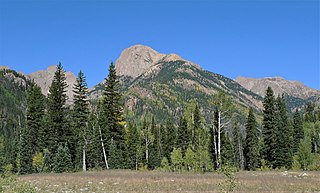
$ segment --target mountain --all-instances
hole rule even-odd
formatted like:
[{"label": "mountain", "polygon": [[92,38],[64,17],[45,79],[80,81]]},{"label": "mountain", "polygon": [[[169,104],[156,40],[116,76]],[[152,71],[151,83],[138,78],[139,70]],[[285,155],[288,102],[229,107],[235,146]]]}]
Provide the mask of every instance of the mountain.
[{"label": "mountain", "polygon": [[[49,89],[50,86],[54,76],[54,74],[56,70],[56,66],[50,66],[45,70],[40,70],[33,73],[27,75],[28,78],[32,80],[34,80],[35,83],[41,87],[42,93],[46,96],[48,95]],[[67,72],[65,73],[66,77],[66,81],[67,85],[68,85],[66,94],[68,98],[67,100],[67,104],[71,104],[73,100],[73,95],[72,88],[74,84],[76,81],[76,76],[71,72]]]},{"label": "mountain", "polygon": [[[213,107],[210,102],[212,95],[219,91],[223,91],[231,95],[238,104],[243,107],[253,107],[258,110],[262,110],[262,97],[246,89],[233,80],[224,76],[207,71],[203,69],[198,65],[192,62],[186,60],[175,54],[162,54],[157,52],[148,46],[137,45],[125,49],[121,54],[115,65],[117,72],[120,77],[123,86],[126,110],[133,111],[139,115],[150,112],[165,120],[170,116],[177,115],[182,115],[184,107],[188,104],[190,100],[197,100],[208,119],[212,118],[212,113]],[[93,99],[99,98],[103,90],[103,81],[90,90],[90,97]]]},{"label": "mountain", "polygon": [[263,97],[265,93],[266,88],[269,86],[272,88],[276,96],[283,93],[286,95],[287,101],[290,108],[300,107],[304,106],[308,102],[316,102],[320,97],[320,90],[313,89],[306,86],[300,82],[287,80],[281,77],[256,78],[237,77],[235,81],[247,89]]},{"label": "mountain", "polygon": [[[17,136],[19,136],[20,131],[25,125],[25,117],[27,98],[27,88],[31,85],[31,81],[26,77],[22,74],[10,69],[7,67],[0,67],[0,146],[1,144],[0,151],[2,151],[4,147],[8,155],[7,157],[12,157],[16,152],[17,146],[13,140]],[[2,158],[0,154],[0,164],[2,164]]]}]

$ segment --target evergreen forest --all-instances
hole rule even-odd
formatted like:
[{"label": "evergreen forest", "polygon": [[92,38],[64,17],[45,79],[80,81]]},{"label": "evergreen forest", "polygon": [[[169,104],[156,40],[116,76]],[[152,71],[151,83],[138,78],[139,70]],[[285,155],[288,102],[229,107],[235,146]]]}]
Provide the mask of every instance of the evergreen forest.
[{"label": "evergreen forest", "polygon": [[[227,166],[231,166],[241,170],[270,170],[274,169],[299,170],[320,170],[320,110],[315,104],[309,103],[302,108],[290,112],[285,95],[275,96],[271,87],[266,88],[262,113],[252,108],[240,108],[229,94],[221,91],[212,94],[210,100],[213,107],[212,114],[204,113],[204,108],[196,97],[187,101],[187,106],[181,107],[182,115],[172,114],[165,121],[151,111],[147,110],[137,116],[134,111],[127,111],[124,102],[122,86],[113,63],[109,65],[108,73],[103,86],[103,96],[98,100],[94,101],[89,99],[85,73],[80,70],[73,88],[74,101],[71,105],[66,105],[67,97],[66,92],[67,84],[63,66],[59,62],[47,97],[42,94],[41,88],[31,81],[27,81],[26,85],[14,82],[7,82],[4,77],[5,71],[1,71],[0,78],[0,106],[1,125],[0,142],[0,161],[1,169],[11,164],[14,172],[21,174],[48,172],[60,173],[93,170],[121,169],[142,170],[158,170],[176,172],[194,172],[201,173],[214,171]],[[16,75],[23,79],[27,79],[21,75]],[[5,105],[11,107],[4,110]]]}]

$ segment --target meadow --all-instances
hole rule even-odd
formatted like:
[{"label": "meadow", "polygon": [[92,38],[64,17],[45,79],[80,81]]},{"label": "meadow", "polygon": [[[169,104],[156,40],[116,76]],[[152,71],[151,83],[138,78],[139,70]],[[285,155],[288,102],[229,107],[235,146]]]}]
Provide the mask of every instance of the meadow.
[{"label": "meadow", "polygon": [[[31,183],[36,188],[37,192],[62,192],[60,193],[91,192],[99,193],[106,192],[224,192],[221,185],[227,181],[224,175],[216,173],[194,174],[196,173],[175,173],[155,171],[140,171],[118,170],[106,170],[104,171],[99,171],[55,174],[57,173],[48,173],[24,175],[18,177],[18,181],[27,182]],[[297,172],[289,171],[257,171],[253,172],[241,171],[236,174],[237,182],[237,186],[234,192],[320,192],[320,172],[309,172],[301,171]]]}]

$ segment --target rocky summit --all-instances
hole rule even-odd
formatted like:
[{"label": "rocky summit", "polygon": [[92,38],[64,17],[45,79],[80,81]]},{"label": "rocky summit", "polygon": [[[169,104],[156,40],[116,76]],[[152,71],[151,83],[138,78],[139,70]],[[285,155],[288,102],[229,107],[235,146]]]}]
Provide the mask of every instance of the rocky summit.
[{"label": "rocky summit", "polygon": [[[35,72],[28,75],[26,76],[32,80],[34,80],[35,83],[40,86],[43,94],[47,96],[49,91],[49,88],[53,79],[55,71],[56,71],[56,66],[50,66],[45,70],[40,70]],[[65,74],[66,78],[66,82],[68,86],[66,90],[67,90],[66,94],[68,98],[67,100],[67,104],[71,104],[73,100],[73,93],[72,88],[76,81],[76,76],[71,72],[66,72]]]},{"label": "rocky summit", "polygon": [[240,77],[241,76],[237,77],[235,81],[247,89],[261,96],[265,96],[265,91],[268,86],[270,86],[273,90],[276,96],[283,93],[291,96],[296,97],[303,99],[307,99],[313,96],[315,96],[320,95],[320,90],[316,90],[308,87],[303,84],[300,82],[287,80],[281,77],[277,77],[257,78],[252,78]]}]

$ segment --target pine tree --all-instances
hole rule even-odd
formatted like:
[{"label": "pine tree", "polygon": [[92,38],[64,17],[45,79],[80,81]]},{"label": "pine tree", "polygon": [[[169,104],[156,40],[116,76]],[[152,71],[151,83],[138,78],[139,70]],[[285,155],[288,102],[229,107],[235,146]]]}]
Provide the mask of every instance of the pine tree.
[{"label": "pine tree", "polygon": [[57,151],[59,144],[62,145],[69,141],[70,132],[66,126],[66,109],[65,104],[67,99],[66,92],[67,87],[65,73],[61,64],[59,63],[56,71],[53,78],[51,85],[49,89],[48,100],[48,122],[46,134],[47,137],[46,142],[46,146],[53,155]]},{"label": "pine tree", "polygon": [[118,169],[123,168],[123,163],[120,161],[118,160],[123,160],[122,153],[122,151],[120,151],[116,148],[120,147],[116,144],[117,142],[112,140],[110,145],[109,148],[109,164],[111,169]]},{"label": "pine tree", "polygon": [[276,159],[274,163],[274,167],[282,168],[281,167],[291,168],[292,161],[293,155],[292,151],[293,145],[293,134],[291,125],[289,119],[287,107],[285,102],[284,95],[281,96],[283,97],[278,96],[276,100],[276,108],[277,130],[276,141],[277,145],[275,151],[275,156]]},{"label": "pine tree", "polygon": [[248,170],[254,170],[258,167],[259,155],[259,148],[258,146],[259,142],[257,125],[255,117],[252,108],[250,108],[247,120],[246,127],[246,131],[245,148],[244,153],[245,151],[246,166],[244,167]]},{"label": "pine tree", "polygon": [[62,145],[59,145],[57,152],[55,155],[54,162],[54,171],[57,173],[67,172],[72,170],[72,164],[71,157],[67,143],[66,143],[64,148]]},{"label": "pine tree", "polygon": [[221,161],[222,165],[226,165],[226,164],[230,165],[234,165],[234,160],[235,156],[234,151],[234,145],[231,140],[227,133],[225,132],[224,131],[221,135]]},{"label": "pine tree", "polygon": [[[106,146],[106,150],[110,149],[111,140],[113,140],[117,146],[116,148],[119,155],[123,155],[125,151],[124,138],[125,133],[123,125],[124,121],[121,100],[120,84],[118,78],[116,74],[115,66],[112,62],[109,67],[109,74],[105,81],[105,89],[103,97],[102,110],[102,114],[100,117],[100,121],[102,136]],[[123,163],[123,157],[121,160],[117,160],[121,163]],[[107,154],[108,156],[108,151]]]},{"label": "pine tree", "polygon": [[188,143],[190,140],[189,136],[190,136],[188,132],[188,128],[187,121],[185,117],[181,117],[180,120],[180,122],[177,133],[178,137],[177,138],[177,147],[180,147],[182,151],[182,152],[184,155],[188,147]]},{"label": "pine tree", "polygon": [[32,84],[28,91],[27,100],[27,120],[26,127],[22,129],[21,134],[21,148],[20,157],[21,173],[30,173],[33,171],[32,166],[32,157],[38,152],[42,151],[44,147],[44,143],[43,139],[45,134],[44,135],[42,124],[43,120],[44,108],[44,96],[42,95],[40,87],[35,84]]},{"label": "pine tree", "polygon": [[293,149],[293,153],[296,153],[298,150],[299,145],[300,141],[300,140],[304,138],[303,124],[303,120],[301,115],[299,111],[297,109],[294,114],[293,120],[294,134],[293,136],[294,140],[293,145],[294,143]]},{"label": "pine tree", "polygon": [[164,128],[164,132],[163,137],[164,135],[163,146],[163,156],[169,158],[170,158],[170,155],[173,150],[174,147],[176,147],[176,129],[171,119],[169,119],[166,124]]},{"label": "pine tree", "polygon": [[127,133],[126,134],[126,139],[128,150],[128,159],[129,165],[128,163],[128,168],[138,170],[138,167],[141,160],[141,149],[142,151],[141,145],[141,141],[139,132],[137,126],[134,124],[129,124]]},{"label": "pine tree", "polygon": [[276,155],[275,150],[277,149],[277,145],[278,145],[276,140],[277,138],[277,123],[276,116],[275,111],[276,113],[275,104],[275,100],[274,96],[273,91],[270,86],[269,88],[268,86],[266,93],[263,103],[264,108],[263,113],[263,137],[264,143],[263,156],[264,158],[267,162],[269,166],[274,167],[274,166],[276,159]]},{"label": "pine tree", "polygon": [[97,112],[97,108],[93,108],[89,115],[87,132],[88,142],[88,143],[86,147],[87,151],[87,155],[86,160],[88,168],[97,168],[102,167],[104,166],[103,159],[104,161],[101,145],[101,141],[99,129]]},{"label": "pine tree", "polygon": [[79,168],[82,164],[82,170],[86,172],[86,156],[88,140],[88,113],[89,115],[88,102],[87,98],[88,90],[86,80],[86,79],[82,71],[80,71],[77,78],[73,88],[74,96],[73,122],[74,141],[76,148],[76,167]]}]

